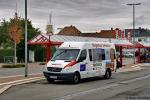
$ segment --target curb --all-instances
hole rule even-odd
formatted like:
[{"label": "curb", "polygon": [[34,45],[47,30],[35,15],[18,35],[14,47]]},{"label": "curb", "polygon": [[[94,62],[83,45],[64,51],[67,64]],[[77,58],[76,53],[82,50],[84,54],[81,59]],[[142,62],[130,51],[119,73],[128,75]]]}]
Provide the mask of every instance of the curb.
[{"label": "curb", "polygon": [[[1,76],[0,78],[9,78],[22,76],[24,77],[24,75],[12,75],[14,76],[8,75],[10,76]],[[38,73],[34,74],[29,74],[28,76],[41,75],[43,74],[41,73]]]},{"label": "curb", "polygon": [[[44,79],[44,77],[34,77],[36,78],[31,78],[23,80],[14,81],[9,84],[9,82],[4,83],[3,85],[6,84],[6,86],[4,86],[4,87],[0,89],[0,95],[13,86],[24,84],[33,82],[38,81]],[[15,84],[15,82],[16,82],[16,83]],[[17,82],[18,82],[18,83],[17,84]]]},{"label": "curb", "polygon": [[0,89],[0,95],[5,91],[12,87],[12,85],[8,85],[4,86],[4,87]]}]

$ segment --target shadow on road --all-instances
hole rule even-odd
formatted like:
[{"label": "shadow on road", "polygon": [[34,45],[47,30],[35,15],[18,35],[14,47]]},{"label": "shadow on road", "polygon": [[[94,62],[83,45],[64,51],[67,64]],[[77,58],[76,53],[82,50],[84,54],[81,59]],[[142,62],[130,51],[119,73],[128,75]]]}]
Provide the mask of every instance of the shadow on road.
[{"label": "shadow on road", "polygon": [[[44,85],[49,84],[62,85],[78,85],[78,84],[74,84],[73,82],[65,80],[56,80],[52,83],[48,83],[46,79],[43,79],[43,80],[36,82],[32,82],[35,84],[46,84]],[[79,84],[90,83],[91,82],[102,80],[108,80],[103,78],[104,77],[92,77],[90,78],[86,78],[81,80]],[[114,78],[110,78],[109,80],[113,79]]]}]

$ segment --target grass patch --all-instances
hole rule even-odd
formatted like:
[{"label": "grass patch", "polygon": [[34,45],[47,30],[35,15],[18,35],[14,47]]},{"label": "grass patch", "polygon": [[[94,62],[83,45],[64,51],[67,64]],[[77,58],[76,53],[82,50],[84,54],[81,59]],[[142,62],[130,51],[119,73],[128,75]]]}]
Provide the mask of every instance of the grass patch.
[{"label": "grass patch", "polygon": [[2,68],[21,68],[26,66],[23,64],[15,64],[17,65],[13,64],[5,64],[7,65],[2,65]]}]

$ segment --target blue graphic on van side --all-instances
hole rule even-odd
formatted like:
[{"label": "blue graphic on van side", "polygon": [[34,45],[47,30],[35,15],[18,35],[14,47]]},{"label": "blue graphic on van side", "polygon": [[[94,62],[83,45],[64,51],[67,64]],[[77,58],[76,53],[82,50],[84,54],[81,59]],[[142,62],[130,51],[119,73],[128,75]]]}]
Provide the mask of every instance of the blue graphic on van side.
[{"label": "blue graphic on van side", "polygon": [[80,71],[85,71],[86,69],[86,65],[85,64],[81,64],[80,67]]}]

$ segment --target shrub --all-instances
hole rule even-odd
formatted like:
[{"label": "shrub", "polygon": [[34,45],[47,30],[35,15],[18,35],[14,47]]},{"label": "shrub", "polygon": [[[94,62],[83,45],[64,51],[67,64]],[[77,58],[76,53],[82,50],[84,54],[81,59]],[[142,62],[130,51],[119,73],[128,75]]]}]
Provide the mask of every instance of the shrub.
[{"label": "shrub", "polygon": [[13,64],[5,64],[7,65],[2,65],[2,68],[21,68],[26,66],[23,64],[15,64],[17,65]]},{"label": "shrub", "polygon": [[41,62],[40,65],[46,65],[46,62]]}]

